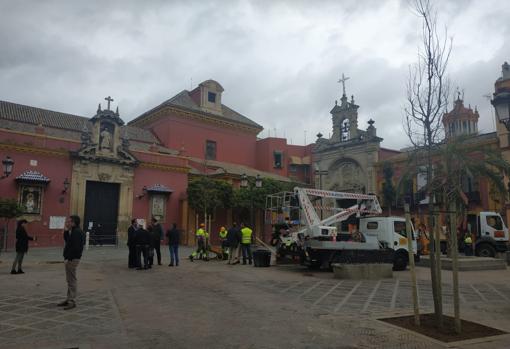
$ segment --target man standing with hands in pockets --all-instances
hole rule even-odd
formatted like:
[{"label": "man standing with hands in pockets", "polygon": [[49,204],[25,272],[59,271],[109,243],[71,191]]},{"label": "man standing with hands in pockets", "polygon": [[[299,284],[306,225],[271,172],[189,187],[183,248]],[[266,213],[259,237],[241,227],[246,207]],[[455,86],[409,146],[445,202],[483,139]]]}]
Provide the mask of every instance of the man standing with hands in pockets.
[{"label": "man standing with hands in pockets", "polygon": [[58,304],[58,306],[63,306],[65,311],[76,307],[76,304],[75,300],[77,292],[77,282],[76,271],[81,258],[85,241],[85,237],[80,227],[80,217],[76,215],[72,215],[66,219],[64,237],[65,244],[63,253],[66,273],[66,279],[68,287],[67,296],[66,300]]}]

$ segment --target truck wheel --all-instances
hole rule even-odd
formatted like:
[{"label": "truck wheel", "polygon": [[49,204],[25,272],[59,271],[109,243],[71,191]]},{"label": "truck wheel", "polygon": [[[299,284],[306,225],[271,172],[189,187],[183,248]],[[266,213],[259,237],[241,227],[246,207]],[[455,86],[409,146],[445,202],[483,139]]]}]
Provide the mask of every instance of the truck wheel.
[{"label": "truck wheel", "polygon": [[318,270],[320,269],[322,264],[321,260],[318,260],[314,261],[310,261],[308,268],[311,270]]},{"label": "truck wheel", "polygon": [[400,252],[395,254],[393,262],[393,270],[396,271],[401,271],[406,270],[408,262],[408,258],[406,254]]},{"label": "truck wheel", "polygon": [[485,244],[481,244],[476,248],[476,252],[477,256],[484,257],[495,257],[496,252],[493,246],[489,245],[491,244],[483,243]]}]

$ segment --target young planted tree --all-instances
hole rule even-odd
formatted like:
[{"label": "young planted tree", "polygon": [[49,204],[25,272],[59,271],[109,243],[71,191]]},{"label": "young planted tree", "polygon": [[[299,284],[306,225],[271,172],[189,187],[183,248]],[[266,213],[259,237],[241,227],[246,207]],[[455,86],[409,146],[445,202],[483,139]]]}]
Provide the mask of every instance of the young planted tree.
[{"label": "young planted tree", "polygon": [[188,186],[187,191],[189,205],[199,214],[203,214],[204,218],[204,222],[207,218],[207,215],[212,213],[218,208],[230,208],[232,204],[232,195],[233,191],[230,183],[226,181],[222,180],[213,179],[206,176],[202,176],[191,181]]},{"label": "young planted tree", "polygon": [[248,188],[241,188],[233,190],[232,207],[233,207],[245,210],[253,210],[256,212],[265,209],[266,199],[267,195],[274,194],[283,191],[292,191],[294,186],[293,183],[288,183],[282,182],[268,178],[262,178],[262,186],[259,188],[256,187],[254,178],[248,178]]},{"label": "young planted tree", "polygon": [[18,204],[16,200],[11,198],[0,198],[0,218],[4,218],[4,225],[3,229],[4,233],[3,236],[3,249],[6,250],[7,248],[8,231],[10,220],[14,218],[18,217],[22,215],[23,211],[22,207]]},{"label": "young planted tree", "polygon": [[510,173],[510,164],[502,157],[500,152],[490,148],[481,148],[472,142],[472,137],[466,136],[460,136],[450,139],[436,151],[435,157],[436,161],[434,181],[432,185],[436,194],[442,197],[443,210],[449,212],[450,232],[450,246],[452,265],[455,328],[456,332],[461,333],[460,307],[458,283],[458,265],[457,228],[460,222],[464,221],[465,208],[468,204],[467,199],[464,193],[463,181],[468,178],[475,180],[485,180],[495,187],[502,196],[506,191],[502,173]]},{"label": "young planted tree", "polygon": [[[449,81],[447,77],[447,68],[451,50],[451,39],[448,39],[446,27],[443,34],[440,34],[437,22],[437,13],[429,0],[414,0],[413,5],[414,11],[421,20],[422,24],[421,42],[417,62],[410,67],[407,85],[407,91],[406,106],[404,110],[404,125],[406,133],[415,150],[424,156],[427,182],[426,189],[429,198],[428,209],[428,228],[430,233],[433,226],[433,214],[434,208],[432,183],[434,178],[432,155],[433,151],[441,141],[443,136],[441,121],[442,116],[446,111],[450,90]],[[443,323],[442,308],[440,260],[437,253],[430,254],[432,287],[436,320],[441,328]],[[432,251],[437,251],[439,247],[439,242],[436,235],[430,234]]]}]

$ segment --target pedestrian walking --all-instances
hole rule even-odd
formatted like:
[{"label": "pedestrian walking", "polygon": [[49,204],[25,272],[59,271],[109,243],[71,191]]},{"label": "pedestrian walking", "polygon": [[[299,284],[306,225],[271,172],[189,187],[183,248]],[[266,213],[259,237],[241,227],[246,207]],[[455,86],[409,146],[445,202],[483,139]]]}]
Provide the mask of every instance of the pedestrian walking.
[{"label": "pedestrian walking", "polygon": [[131,221],[131,225],[128,229],[128,236],[127,245],[129,250],[128,257],[128,267],[131,268],[135,268],[137,267],[137,263],[136,244],[135,238],[138,227],[137,221],[136,219],[132,219]]},{"label": "pedestrian walking", "polygon": [[85,236],[83,232],[80,228],[80,217],[76,215],[72,215],[67,218],[65,225],[65,230],[63,234],[65,244],[63,253],[67,285],[68,287],[66,300],[58,304],[58,306],[63,306],[65,311],[76,307],[77,285],[77,268],[81,259],[84,245],[85,243]]},{"label": "pedestrian walking", "polygon": [[180,241],[180,232],[177,228],[176,222],[172,224],[172,229],[168,230],[166,235],[168,240],[169,251],[170,257],[170,261],[169,266],[178,266],[179,264],[178,249]]},{"label": "pedestrian walking", "polygon": [[205,224],[201,222],[199,229],[196,231],[196,235],[195,233],[197,243],[197,247],[196,251],[192,253],[189,257],[190,261],[192,261],[193,262],[195,258],[204,259],[202,260],[207,260],[207,240],[208,234],[205,230]]},{"label": "pedestrian walking", "polygon": [[227,264],[235,264],[239,263],[238,253],[239,249],[240,237],[240,231],[237,226],[236,222],[234,222],[232,226],[227,232],[227,238],[226,236],[229,252],[229,256]]},{"label": "pedestrian walking", "polygon": [[[136,232],[135,236],[137,259],[137,270],[147,269],[150,268],[149,261],[149,251],[152,238],[150,233],[145,229],[141,225]],[[142,262],[142,256],[143,258],[143,265]]]},{"label": "pedestrian walking", "polygon": [[243,260],[243,265],[246,265],[247,258],[248,259],[250,266],[252,263],[252,254],[251,247],[253,235],[252,229],[248,227],[243,223],[241,223],[241,244]]},{"label": "pedestrian walking", "polygon": [[[22,264],[24,256],[28,251],[29,241],[35,241],[36,239],[28,235],[26,231],[26,226],[28,223],[26,219],[22,219],[17,222],[16,237],[16,254],[11,270],[11,274],[24,274],[24,271],[22,269]],[[15,269],[17,264],[17,270]]]},{"label": "pedestrian walking", "polygon": [[158,265],[162,265],[161,260],[161,252],[160,248],[161,244],[161,240],[163,239],[163,229],[161,225],[155,217],[151,217],[151,231],[153,238],[153,252],[155,252],[157,256]]}]

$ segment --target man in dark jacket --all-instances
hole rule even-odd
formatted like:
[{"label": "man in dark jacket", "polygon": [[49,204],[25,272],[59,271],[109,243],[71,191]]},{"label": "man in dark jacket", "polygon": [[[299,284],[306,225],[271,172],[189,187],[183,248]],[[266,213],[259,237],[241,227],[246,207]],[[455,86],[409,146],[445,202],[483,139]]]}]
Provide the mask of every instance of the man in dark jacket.
[{"label": "man in dark jacket", "polygon": [[229,258],[227,264],[235,264],[239,263],[239,246],[241,239],[241,234],[239,229],[238,228],[236,223],[234,222],[231,228],[228,230],[227,235],[227,243],[229,247]]},{"label": "man in dark jacket", "polygon": [[170,256],[170,262],[169,266],[174,266],[174,262],[175,262],[175,266],[179,266],[178,250],[180,239],[180,233],[175,222],[174,224],[173,222],[172,229],[168,230],[166,235],[168,239],[168,243]]},{"label": "man in dark jacket", "polygon": [[65,310],[74,309],[76,306],[75,300],[77,292],[77,282],[76,271],[81,258],[82,257],[83,247],[85,243],[85,237],[80,227],[80,217],[72,214],[66,221],[64,235],[65,244],[63,253],[66,273],[66,280],[68,285],[67,298],[66,300],[58,304],[58,306],[63,306]]},{"label": "man in dark jacket", "polygon": [[129,249],[128,260],[128,267],[131,268],[135,268],[137,267],[136,246],[135,237],[137,229],[138,231],[138,227],[137,220],[132,218],[131,225],[128,229],[128,236],[127,245]]},{"label": "man in dark jacket", "polygon": [[151,233],[153,237],[153,243],[152,245],[157,255],[158,265],[161,265],[161,252],[160,247],[161,241],[163,238],[163,230],[161,225],[155,217],[152,217],[151,222]]},{"label": "man in dark jacket", "polygon": [[[137,254],[137,270],[148,269],[149,267],[149,250],[152,238],[150,233],[142,227],[138,227],[140,228],[136,231],[135,239]],[[143,255],[143,269],[142,266],[141,255]]]}]

